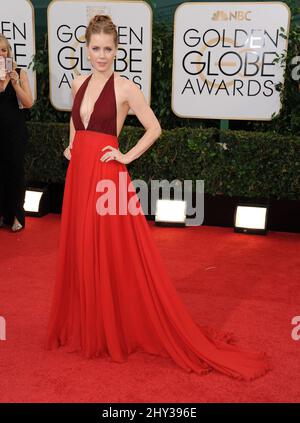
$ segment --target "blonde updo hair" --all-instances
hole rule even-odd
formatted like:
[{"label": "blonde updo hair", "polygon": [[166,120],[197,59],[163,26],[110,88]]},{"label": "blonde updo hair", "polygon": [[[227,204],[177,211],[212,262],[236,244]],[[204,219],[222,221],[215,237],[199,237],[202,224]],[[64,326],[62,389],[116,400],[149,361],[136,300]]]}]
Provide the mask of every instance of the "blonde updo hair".
[{"label": "blonde updo hair", "polygon": [[115,45],[117,48],[118,42],[118,35],[117,28],[116,26],[108,15],[95,15],[90,21],[86,30],[85,34],[86,44],[89,45],[91,38],[92,34],[101,34],[99,33],[112,34],[113,36]]},{"label": "blonde updo hair", "polygon": [[[0,34],[0,45],[4,45],[8,52],[7,57],[13,58],[13,55],[11,46],[7,38],[1,33]],[[14,61],[13,63],[13,67],[14,69],[18,66],[17,65]]]}]

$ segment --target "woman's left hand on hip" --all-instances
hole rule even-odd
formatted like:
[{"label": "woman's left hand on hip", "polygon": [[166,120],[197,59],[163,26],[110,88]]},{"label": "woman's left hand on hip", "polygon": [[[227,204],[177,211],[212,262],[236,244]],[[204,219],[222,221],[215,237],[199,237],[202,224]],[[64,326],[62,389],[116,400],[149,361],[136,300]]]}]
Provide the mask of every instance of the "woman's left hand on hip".
[{"label": "woman's left hand on hip", "polygon": [[104,153],[100,159],[100,161],[104,162],[108,162],[112,160],[115,160],[123,164],[128,164],[129,162],[126,157],[126,155],[120,152],[121,151],[109,145],[103,148],[102,151],[107,150],[105,154]]}]

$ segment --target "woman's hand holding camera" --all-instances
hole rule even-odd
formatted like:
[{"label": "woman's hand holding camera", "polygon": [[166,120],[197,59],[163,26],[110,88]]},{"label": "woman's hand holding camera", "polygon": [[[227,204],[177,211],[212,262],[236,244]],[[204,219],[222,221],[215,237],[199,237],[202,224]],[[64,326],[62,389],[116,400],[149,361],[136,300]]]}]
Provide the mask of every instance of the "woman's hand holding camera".
[{"label": "woman's hand holding camera", "polygon": [[17,85],[19,83],[20,79],[18,73],[14,70],[10,72],[9,71],[9,76],[11,80],[13,86]]}]

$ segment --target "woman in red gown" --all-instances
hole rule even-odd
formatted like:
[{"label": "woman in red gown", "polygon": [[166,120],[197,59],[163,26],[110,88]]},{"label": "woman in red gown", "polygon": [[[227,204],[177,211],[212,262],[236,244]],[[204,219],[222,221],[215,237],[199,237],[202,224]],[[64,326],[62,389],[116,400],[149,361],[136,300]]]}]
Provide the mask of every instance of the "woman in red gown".
[{"label": "woman in red gown", "polygon": [[[97,15],[90,22],[86,32],[87,48],[93,71],[88,77],[81,76],[74,80],[72,89],[74,98],[70,128],[70,145],[64,154],[70,160],[66,180],[61,222],[61,231],[56,281],[46,340],[46,349],[64,346],[70,351],[80,351],[87,357],[108,357],[117,362],[125,362],[130,353],[141,351],[172,358],[181,368],[203,374],[214,369],[233,377],[248,380],[261,376],[271,367],[265,354],[245,351],[234,345],[215,331],[202,330],[193,320],[183,304],[166,271],[143,213],[119,213],[119,203],[139,202],[135,192],[125,192],[131,182],[126,165],[137,158],[152,145],[161,133],[160,125],[140,90],[135,84],[113,72],[113,61],[117,51],[117,30],[108,16]],[[133,110],[145,128],[145,134],[131,150],[123,155],[118,148],[118,137],[129,109]],[[115,204],[111,207],[117,211],[104,214],[108,204],[100,197],[107,193],[100,184],[109,180],[115,187]],[[124,190],[124,174],[126,183]]]}]

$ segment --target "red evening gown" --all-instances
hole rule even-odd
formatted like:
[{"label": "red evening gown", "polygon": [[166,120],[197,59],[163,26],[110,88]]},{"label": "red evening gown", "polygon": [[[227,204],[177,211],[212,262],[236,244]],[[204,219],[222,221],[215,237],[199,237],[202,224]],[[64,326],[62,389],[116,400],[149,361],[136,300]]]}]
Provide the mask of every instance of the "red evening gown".
[{"label": "red evening gown", "polygon": [[[125,362],[130,353],[140,351],[171,358],[183,369],[203,374],[214,369],[222,373],[239,379],[250,380],[265,374],[270,367],[266,354],[242,350],[216,331],[208,331],[195,323],[182,302],[167,273],[152,236],[144,214],[118,213],[118,205],[127,197],[139,204],[136,192],[125,192],[131,180],[125,165],[115,161],[101,162],[102,148],[108,145],[118,148],[116,121],[116,104],[114,82],[115,77],[112,72],[97,100],[87,128],[83,125],[80,114],[80,106],[90,78],[85,80],[75,96],[72,113],[75,130],[71,159],[67,171],[62,213],[60,240],[56,280],[46,339],[46,349],[64,346],[69,351],[79,351],[87,357],[108,357],[115,362]],[[98,182],[104,180],[113,181],[116,187],[116,214],[101,214],[98,209],[104,206],[99,201],[100,195]],[[119,180],[120,174],[127,177],[126,185]]]}]

